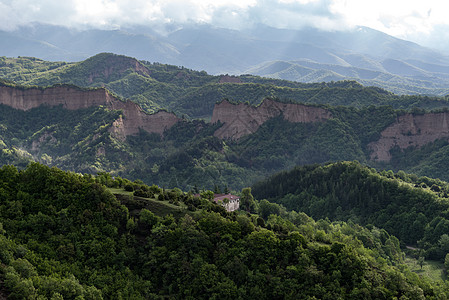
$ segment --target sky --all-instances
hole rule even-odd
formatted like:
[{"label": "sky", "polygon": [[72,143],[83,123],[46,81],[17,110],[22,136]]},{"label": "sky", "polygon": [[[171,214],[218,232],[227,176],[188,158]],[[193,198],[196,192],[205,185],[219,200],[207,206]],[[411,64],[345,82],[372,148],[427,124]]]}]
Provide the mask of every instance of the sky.
[{"label": "sky", "polygon": [[449,51],[449,1],[444,0],[248,0],[84,0],[0,0],[0,30],[13,30],[19,26],[37,22],[80,28],[94,28],[115,29],[135,25],[146,25],[161,29],[169,25],[191,23],[205,23],[220,27],[236,29],[249,27],[260,23],[274,27],[298,29],[308,25],[326,30],[345,30],[361,26],[366,26],[400,38],[412,41],[428,47]]}]

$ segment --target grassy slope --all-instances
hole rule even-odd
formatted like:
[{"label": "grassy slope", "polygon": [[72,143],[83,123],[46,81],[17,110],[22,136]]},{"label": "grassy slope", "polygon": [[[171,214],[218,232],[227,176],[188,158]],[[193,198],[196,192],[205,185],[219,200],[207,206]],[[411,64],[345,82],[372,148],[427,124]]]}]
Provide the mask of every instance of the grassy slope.
[{"label": "grassy slope", "polygon": [[422,269],[419,265],[417,259],[413,258],[409,256],[406,256],[405,263],[411,271],[417,274],[422,277],[424,277],[436,282],[440,282],[447,279],[444,273],[444,266],[441,262],[430,260],[425,260]]},{"label": "grassy slope", "polygon": [[182,203],[178,206],[170,203],[166,200],[162,201],[157,200],[156,197],[152,198],[146,198],[133,196],[133,192],[128,192],[123,189],[119,188],[107,188],[110,192],[114,194],[118,199],[130,209],[130,215],[137,216],[141,210],[145,208],[151,211],[157,215],[162,217],[171,214],[175,216],[180,216],[184,214],[186,210],[187,206]]}]

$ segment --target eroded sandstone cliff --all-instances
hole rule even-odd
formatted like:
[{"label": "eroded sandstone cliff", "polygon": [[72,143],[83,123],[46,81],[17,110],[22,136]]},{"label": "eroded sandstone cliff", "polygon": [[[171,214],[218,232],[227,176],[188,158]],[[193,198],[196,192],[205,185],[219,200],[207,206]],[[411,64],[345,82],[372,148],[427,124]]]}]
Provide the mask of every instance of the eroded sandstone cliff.
[{"label": "eroded sandstone cliff", "polygon": [[333,116],[328,110],[322,108],[298,104],[284,103],[266,99],[260,106],[256,107],[241,103],[239,104],[233,104],[225,100],[215,105],[211,122],[214,123],[220,122],[224,125],[215,131],[214,135],[223,139],[238,139],[244,136],[255,132],[263,123],[272,118],[282,114],[285,119],[291,122],[306,123],[325,121]]},{"label": "eroded sandstone cliff", "polygon": [[118,137],[122,138],[128,135],[136,134],[140,128],[149,132],[162,134],[167,129],[176,124],[179,120],[174,114],[162,111],[151,115],[146,114],[137,104],[129,100],[125,102],[118,99],[110,94],[107,90],[103,89],[85,90],[70,86],[57,86],[43,89],[35,88],[29,88],[25,89],[6,86],[0,86],[0,103],[21,110],[28,110],[43,105],[56,106],[60,105],[64,108],[71,110],[81,109],[96,106],[103,105],[111,109],[123,111],[123,117],[115,121],[112,127],[112,132]]},{"label": "eroded sandstone cliff", "polygon": [[405,149],[409,147],[419,147],[442,138],[449,138],[449,113],[445,112],[443,113],[431,113],[419,115],[407,114],[398,117],[394,123],[381,132],[381,137],[378,141],[370,143],[368,146],[371,151],[372,149],[371,160],[380,161],[390,161],[391,157],[390,150],[396,146],[401,149]]}]

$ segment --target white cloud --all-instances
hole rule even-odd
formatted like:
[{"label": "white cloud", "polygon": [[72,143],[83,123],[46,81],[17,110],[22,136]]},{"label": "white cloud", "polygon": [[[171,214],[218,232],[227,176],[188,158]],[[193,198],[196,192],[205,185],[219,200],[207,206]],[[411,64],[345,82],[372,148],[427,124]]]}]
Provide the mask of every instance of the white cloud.
[{"label": "white cloud", "polygon": [[449,27],[449,19],[446,15],[449,10],[449,1],[433,0],[269,0],[108,0],[0,0],[0,29],[11,30],[18,26],[32,22],[40,22],[68,26],[87,26],[107,28],[136,24],[145,25],[192,22],[209,23],[224,27],[237,28],[259,23],[281,28],[299,28],[305,26],[313,26],[329,30],[336,30],[359,25],[370,27],[398,37],[426,43],[437,41],[435,34],[444,34]]},{"label": "white cloud", "polygon": [[396,1],[386,0],[367,1],[359,0],[335,0],[332,6],[334,13],[341,15],[346,22],[350,25],[361,25],[377,29],[392,35],[405,38],[414,34],[427,34],[431,33],[433,26],[443,24],[449,25],[449,19],[445,15],[449,10],[449,2],[437,0],[428,0],[424,1],[418,0],[394,0]]},{"label": "white cloud", "polygon": [[253,22],[264,22],[276,26],[297,26],[314,20],[333,17],[329,10],[330,0],[196,0],[136,0],[132,1],[122,0],[45,0],[41,1],[29,0],[0,0],[3,15],[12,17],[0,19],[0,28],[6,29],[31,22],[42,22],[70,26],[82,25],[105,26],[112,24],[141,24],[151,22],[192,22],[223,23],[223,20],[228,19],[234,21],[228,25],[235,28],[234,22],[247,25]]}]

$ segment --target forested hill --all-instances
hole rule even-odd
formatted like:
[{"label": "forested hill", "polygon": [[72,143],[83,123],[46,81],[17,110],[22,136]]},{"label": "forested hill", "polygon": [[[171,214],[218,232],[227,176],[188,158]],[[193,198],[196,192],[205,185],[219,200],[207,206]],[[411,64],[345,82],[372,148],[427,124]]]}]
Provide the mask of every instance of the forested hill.
[{"label": "forested hill", "polygon": [[302,211],[315,218],[328,218],[332,220],[343,220],[365,225],[370,224],[384,229],[398,237],[402,243],[422,248],[428,258],[443,260],[449,251],[449,217],[447,213],[449,208],[449,183],[438,180],[407,174],[402,171],[395,173],[391,171],[383,171],[379,172],[355,162],[340,162],[324,165],[316,165],[297,167],[289,171],[282,172],[266,180],[254,185],[252,189],[254,196],[259,199],[264,198],[284,206],[289,210]]},{"label": "forested hill", "polygon": [[[30,160],[78,172],[94,173],[105,171],[170,187],[176,186],[188,190],[196,186],[208,188],[229,186],[238,190],[276,172],[299,165],[347,160],[356,160],[380,169],[400,170],[449,180],[449,169],[445,168],[449,156],[447,98],[420,96],[398,96],[377,88],[366,88],[352,81],[307,84],[249,76],[214,76],[180,67],[140,61],[125,56],[103,53],[78,63],[48,62],[31,58],[0,58],[0,72],[3,86],[22,91],[48,91],[58,89],[45,87],[58,82],[58,86],[78,84],[80,89],[105,86],[113,95],[134,100],[148,113],[164,109],[177,112],[178,118],[173,117],[154,131],[131,115],[99,106],[69,112],[63,107],[37,107],[22,112],[7,106],[0,106],[0,162],[25,166]],[[132,123],[131,135],[114,135],[127,121]],[[268,109],[272,112],[257,120],[251,112]],[[296,115],[291,117],[284,109],[293,107]],[[439,108],[431,115],[421,108]],[[213,117],[213,109],[223,112]],[[248,113],[234,113],[241,108]],[[22,85],[18,83],[34,84],[39,86]]]},{"label": "forested hill", "polygon": [[[105,171],[135,179],[139,179],[169,187],[177,186],[187,190],[195,186],[209,188],[227,185],[235,189],[239,189],[276,172],[298,165],[344,160],[356,160],[381,168],[412,170],[418,174],[449,179],[449,170],[444,167],[448,149],[447,132],[449,116],[445,111],[429,114],[416,110],[412,114],[385,106],[377,107],[373,106],[358,108],[349,107],[311,106],[267,100],[257,108],[246,104],[235,105],[227,101],[217,106],[214,123],[177,118],[165,112],[149,116],[140,112],[136,105],[130,105],[138,115],[132,114],[124,107],[120,110],[113,110],[115,105],[93,106],[71,111],[61,106],[38,106],[27,110],[15,109],[7,105],[0,105],[1,164],[13,163],[23,167],[30,161],[37,161],[77,172],[94,173]],[[74,88],[58,87],[43,89],[6,84],[8,91],[16,90],[18,94],[29,93],[41,96]],[[9,92],[0,101],[6,104],[13,101]],[[167,123],[156,117],[161,114],[171,116]],[[250,130],[246,124],[252,124],[256,118],[259,125]],[[98,100],[104,101],[105,90],[99,90],[102,96]],[[78,91],[77,95],[89,94],[89,91]],[[59,95],[68,101],[70,95]]]},{"label": "forested hill", "polygon": [[[411,272],[403,263],[403,256],[396,238],[377,228],[367,229],[353,223],[314,221],[303,213],[291,212],[291,221],[274,215],[267,219],[244,212],[227,213],[223,207],[212,202],[210,196],[213,192],[205,191],[198,197],[183,193],[179,189],[167,190],[130,181],[104,173],[97,176],[74,174],[34,163],[20,172],[13,166],[3,166],[0,170],[0,297],[11,299],[165,299],[169,298],[220,299],[393,299],[443,299],[449,296],[446,283],[436,284]],[[246,192],[247,201],[252,200]]]},{"label": "forested hill", "polygon": [[61,83],[72,84],[82,87],[104,87],[122,97],[131,99],[149,112],[165,109],[193,118],[210,118],[215,104],[224,99],[240,103],[247,102],[254,105],[261,103],[267,97],[276,98],[283,101],[319,104],[342,105],[360,107],[372,105],[390,105],[395,108],[407,109],[416,108],[434,109],[448,106],[447,99],[443,98],[423,96],[398,96],[379,88],[362,86],[354,81],[350,81],[308,84],[283,80],[269,79],[250,75],[234,76],[215,76],[181,67],[137,60],[129,57],[107,53],[102,53],[77,63],[55,62],[48,62],[28,57],[12,58],[0,57],[0,78],[26,85],[48,86]]}]

